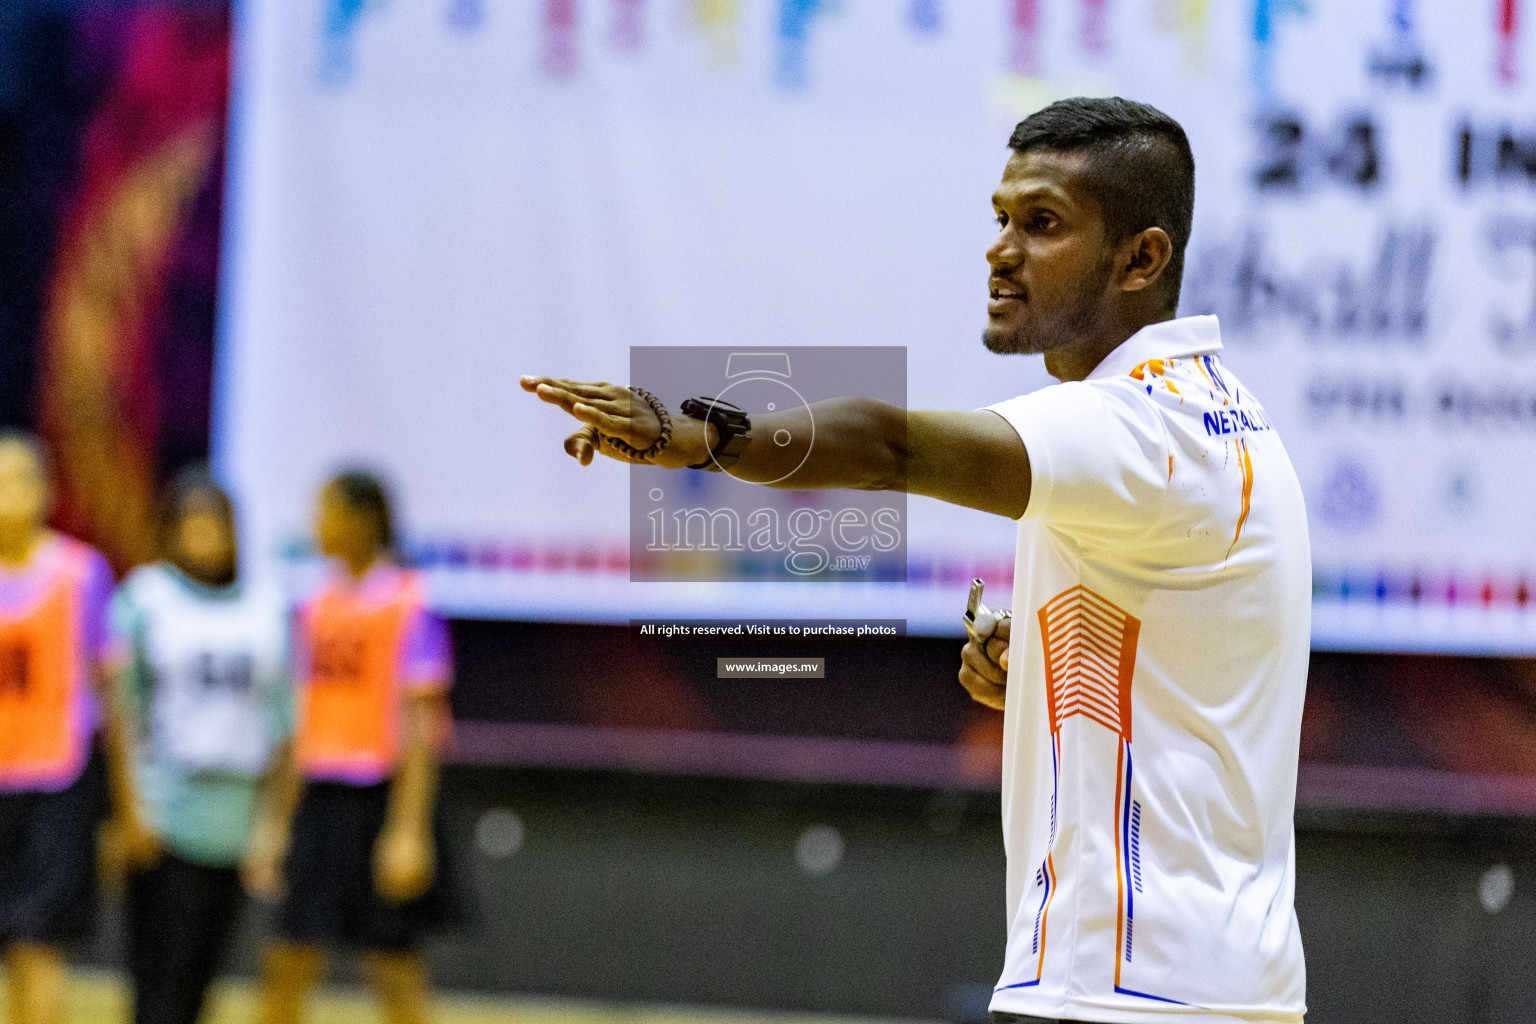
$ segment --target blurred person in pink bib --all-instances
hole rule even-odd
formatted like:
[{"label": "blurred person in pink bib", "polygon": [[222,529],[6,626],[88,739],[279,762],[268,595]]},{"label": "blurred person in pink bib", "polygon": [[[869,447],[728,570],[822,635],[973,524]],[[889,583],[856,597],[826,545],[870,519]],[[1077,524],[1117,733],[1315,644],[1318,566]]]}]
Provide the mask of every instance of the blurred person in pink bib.
[{"label": "blurred person in pink bib", "polygon": [[[96,734],[107,719],[103,688],[112,654],[107,615],[114,577],[105,559],[95,549],[46,528],[51,496],[42,449],[34,437],[16,432],[0,433],[0,950],[3,954],[12,1022],[19,1024],[59,1024],[64,1015],[65,979],[64,944],[83,935],[90,922],[96,872],[97,827],[107,804],[107,777]],[[142,824],[124,819],[122,850],[130,857],[144,846]],[[116,771],[119,785],[129,781]]]},{"label": "blurred person in pink bib", "polygon": [[276,786],[272,815],[260,826],[247,873],[255,890],[281,900],[276,937],[266,957],[262,1014],[264,1024],[283,1024],[300,1019],[308,994],[323,975],[327,949],[349,948],[363,953],[368,973],[390,1020],[406,1024],[427,1019],[428,981],[416,946],[426,932],[453,922],[457,903],[435,814],[439,754],[450,723],[447,701],[452,669],[446,623],[428,609],[422,576],[396,563],[392,507],[381,481],[367,472],[338,474],[321,492],[315,521],[319,550],[332,563],[324,580],[298,611],[293,657],[298,707],[293,761]]}]

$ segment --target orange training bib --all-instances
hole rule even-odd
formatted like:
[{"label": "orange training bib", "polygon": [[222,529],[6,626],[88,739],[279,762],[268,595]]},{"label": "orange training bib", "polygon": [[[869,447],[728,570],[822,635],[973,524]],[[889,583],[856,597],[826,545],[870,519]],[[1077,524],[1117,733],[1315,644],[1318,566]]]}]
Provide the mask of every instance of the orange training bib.
[{"label": "orange training bib", "polygon": [[308,775],[341,776],[361,782],[382,781],[393,767],[397,757],[400,693],[399,666],[405,630],[420,601],[419,589],[407,575],[391,594],[383,599],[329,588],[312,603],[305,616],[308,663],[301,690],[296,751],[299,767]]},{"label": "orange training bib", "polygon": [[79,758],[79,736],[72,720],[75,698],[77,614],[72,575],[58,574],[43,599],[16,617],[0,614],[0,780],[23,782],[58,775]]}]

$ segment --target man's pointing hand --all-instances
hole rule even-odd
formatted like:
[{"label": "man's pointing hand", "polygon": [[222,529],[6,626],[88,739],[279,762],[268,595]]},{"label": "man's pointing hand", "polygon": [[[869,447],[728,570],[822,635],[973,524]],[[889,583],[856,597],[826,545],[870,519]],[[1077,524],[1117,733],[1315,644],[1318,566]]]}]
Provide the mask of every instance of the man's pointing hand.
[{"label": "man's pointing hand", "polygon": [[709,459],[708,425],[688,417],[674,416],[671,441],[650,460],[636,460],[602,439],[612,438],[640,451],[648,450],[661,437],[662,421],[649,403],[624,386],[604,382],[592,383],[525,374],[520,381],[521,387],[545,402],[558,406],[584,425],[565,439],[564,450],[584,466],[590,464],[598,452],[622,462],[644,461],[665,468],[679,468],[698,464]]}]

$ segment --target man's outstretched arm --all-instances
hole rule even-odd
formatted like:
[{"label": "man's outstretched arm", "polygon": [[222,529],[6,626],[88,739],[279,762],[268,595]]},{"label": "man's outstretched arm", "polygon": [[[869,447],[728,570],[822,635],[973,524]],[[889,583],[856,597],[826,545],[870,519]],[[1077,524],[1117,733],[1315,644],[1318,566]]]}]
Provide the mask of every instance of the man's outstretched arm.
[{"label": "man's outstretched arm", "polygon": [[[1018,434],[1002,417],[990,412],[909,411],[871,399],[841,397],[791,411],[764,413],[747,410],[752,420],[752,442],[729,472],[739,479],[793,489],[832,489],[901,490],[1013,518],[1020,516],[1028,505],[1031,477],[1028,454]],[[585,466],[597,452],[623,460],[619,452],[598,440],[597,433],[616,438],[637,449],[648,449],[660,436],[661,422],[649,405],[623,386],[543,377],[523,377],[522,388],[565,410],[584,425],[565,441],[565,450]],[[651,461],[667,469],[704,464],[717,441],[713,426],[671,410],[673,431],[669,445]]]}]

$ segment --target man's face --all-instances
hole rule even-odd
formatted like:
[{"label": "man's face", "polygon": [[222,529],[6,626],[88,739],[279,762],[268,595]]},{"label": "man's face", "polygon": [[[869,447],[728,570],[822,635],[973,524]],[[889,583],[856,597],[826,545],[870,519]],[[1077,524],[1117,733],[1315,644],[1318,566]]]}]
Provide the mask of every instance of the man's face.
[{"label": "man's face", "polygon": [[1004,354],[1039,354],[1074,341],[1093,328],[1104,307],[1113,263],[1100,210],[1081,185],[1081,156],[1035,151],[1010,157],[993,201],[1000,231],[985,255],[990,265],[988,323],[982,338],[989,351]]}]

